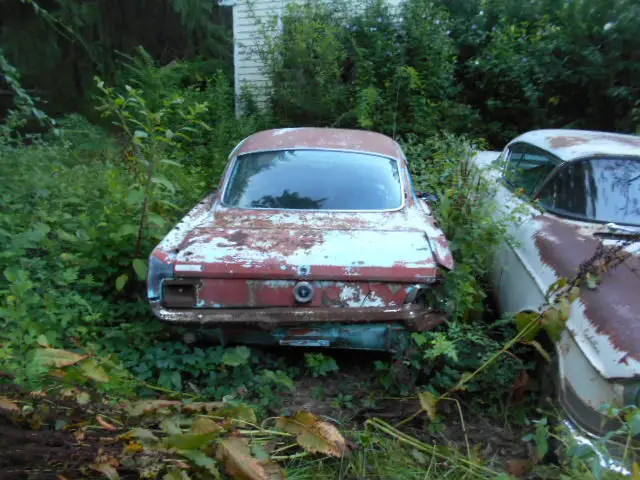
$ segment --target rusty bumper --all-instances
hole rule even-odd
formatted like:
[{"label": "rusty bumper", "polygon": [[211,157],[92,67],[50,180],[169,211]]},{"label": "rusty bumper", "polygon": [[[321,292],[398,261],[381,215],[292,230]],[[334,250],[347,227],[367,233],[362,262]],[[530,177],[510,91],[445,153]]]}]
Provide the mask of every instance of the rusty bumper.
[{"label": "rusty bumper", "polygon": [[401,323],[410,331],[423,331],[432,329],[444,322],[446,315],[442,312],[432,310],[421,305],[405,305],[394,307],[372,307],[362,308],[344,307],[277,308],[233,309],[184,309],[166,308],[159,303],[153,303],[152,308],[153,312],[159,319],[171,323],[218,327],[247,325],[269,330],[284,326],[298,326],[322,323],[327,324],[359,324],[382,323]]}]

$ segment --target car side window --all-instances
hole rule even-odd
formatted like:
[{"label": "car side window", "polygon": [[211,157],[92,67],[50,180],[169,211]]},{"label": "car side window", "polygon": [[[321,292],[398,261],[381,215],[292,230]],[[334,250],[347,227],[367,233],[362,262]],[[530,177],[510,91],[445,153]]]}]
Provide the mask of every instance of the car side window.
[{"label": "car side window", "polygon": [[537,148],[524,144],[515,144],[509,150],[507,154],[504,176],[506,183],[515,190],[521,189],[527,196],[531,196],[535,191],[556,167],[556,161],[551,155]]}]

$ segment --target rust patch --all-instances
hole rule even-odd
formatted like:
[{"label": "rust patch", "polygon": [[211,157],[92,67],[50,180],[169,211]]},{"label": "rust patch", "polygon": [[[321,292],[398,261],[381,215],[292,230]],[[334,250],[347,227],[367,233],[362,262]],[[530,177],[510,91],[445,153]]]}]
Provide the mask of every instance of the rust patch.
[{"label": "rust patch", "polygon": [[396,142],[389,137],[372,131],[326,128],[286,128],[281,129],[262,131],[248,137],[242,144],[237,153],[239,155],[265,150],[280,150],[309,148],[314,149],[336,149],[368,152],[403,160]]},{"label": "rust patch", "polygon": [[591,141],[592,139],[588,137],[578,136],[555,136],[547,138],[551,147],[554,148],[563,148],[570,147],[587,143]]},{"label": "rust patch", "polygon": [[[585,306],[585,315],[599,334],[606,335],[617,349],[626,353],[636,360],[640,360],[640,325],[639,321],[640,303],[640,278],[631,267],[638,262],[638,257],[630,257],[616,269],[602,275],[599,287],[594,291],[583,286],[581,293],[581,300]],[[581,233],[577,227],[547,215],[543,215],[536,218],[544,225],[535,236],[535,242],[543,262],[555,270],[559,277],[570,277],[574,275],[581,264],[594,253],[599,242],[594,237]]]},{"label": "rust patch", "polygon": [[227,239],[231,242],[237,245],[243,245],[248,238],[248,234],[240,230],[237,231],[228,235]]},{"label": "rust patch", "polygon": [[550,146],[557,149],[566,148],[598,141],[605,141],[627,145],[628,146],[640,148],[640,137],[635,137],[631,135],[621,135],[610,133],[600,132],[602,133],[586,133],[583,135],[560,135],[547,137]]}]

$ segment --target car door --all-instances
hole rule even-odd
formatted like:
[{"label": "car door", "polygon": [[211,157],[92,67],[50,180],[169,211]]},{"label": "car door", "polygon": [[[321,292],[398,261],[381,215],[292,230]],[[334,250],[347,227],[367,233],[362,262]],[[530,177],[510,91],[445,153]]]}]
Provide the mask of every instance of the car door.
[{"label": "car door", "polygon": [[501,180],[497,195],[502,213],[511,217],[508,230],[509,239],[497,252],[494,270],[494,282],[501,312],[516,312],[526,310],[534,310],[538,308],[546,290],[545,286],[536,273],[536,264],[534,240],[535,226],[533,218],[541,213],[531,202],[535,193],[560,163],[552,154],[533,146],[525,143],[515,143],[508,146],[504,153],[504,163]]}]

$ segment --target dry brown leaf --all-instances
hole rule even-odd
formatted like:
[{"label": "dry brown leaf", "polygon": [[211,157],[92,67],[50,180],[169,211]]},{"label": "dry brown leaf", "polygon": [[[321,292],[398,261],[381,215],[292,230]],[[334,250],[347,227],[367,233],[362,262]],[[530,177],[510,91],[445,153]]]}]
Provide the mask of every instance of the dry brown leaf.
[{"label": "dry brown leaf", "polygon": [[213,420],[209,418],[205,417],[198,417],[193,423],[191,427],[191,431],[197,433],[204,433],[202,434],[210,433],[214,433],[219,432],[224,430],[222,426],[221,426]]},{"label": "dry brown leaf", "polygon": [[348,452],[347,442],[337,428],[333,425],[325,421],[323,421],[313,414],[308,412],[298,412],[294,417],[280,417],[276,422],[277,427],[289,433],[296,435],[297,443],[306,451],[312,453],[322,453],[331,456],[341,458]]},{"label": "dry brown leaf", "polygon": [[117,427],[114,426],[105,421],[100,415],[96,415],[96,421],[105,429],[111,431],[117,431]]},{"label": "dry brown leaf", "polygon": [[507,461],[506,466],[508,473],[516,477],[522,477],[530,471],[533,465],[530,459],[512,459]]},{"label": "dry brown leaf", "polygon": [[19,413],[20,409],[18,405],[13,401],[4,396],[0,396],[0,410],[3,410],[8,411],[14,413]]},{"label": "dry brown leaf", "polygon": [[65,350],[50,348],[41,348],[36,351],[33,361],[47,367],[53,367],[62,368],[74,365],[88,357],[88,355],[82,355]]},{"label": "dry brown leaf", "polygon": [[277,464],[270,462],[262,462],[258,460],[251,455],[248,442],[245,438],[237,437],[230,437],[219,443],[216,453],[216,459],[224,465],[229,475],[235,480],[281,480],[286,478],[284,471]]},{"label": "dry brown leaf", "polygon": [[224,407],[226,405],[222,402],[190,402],[192,403],[185,404],[183,408],[184,412],[195,413],[205,411],[209,413]]},{"label": "dry brown leaf", "polygon": [[142,401],[139,401],[125,407],[129,414],[133,416],[139,416],[151,412],[163,409],[167,409],[171,407],[182,405],[182,402],[178,401],[170,400],[146,400]]},{"label": "dry brown leaf", "polygon": [[423,391],[418,393],[418,398],[420,402],[421,406],[425,411],[431,421],[435,421],[437,418],[437,406],[440,398],[428,391]]}]

